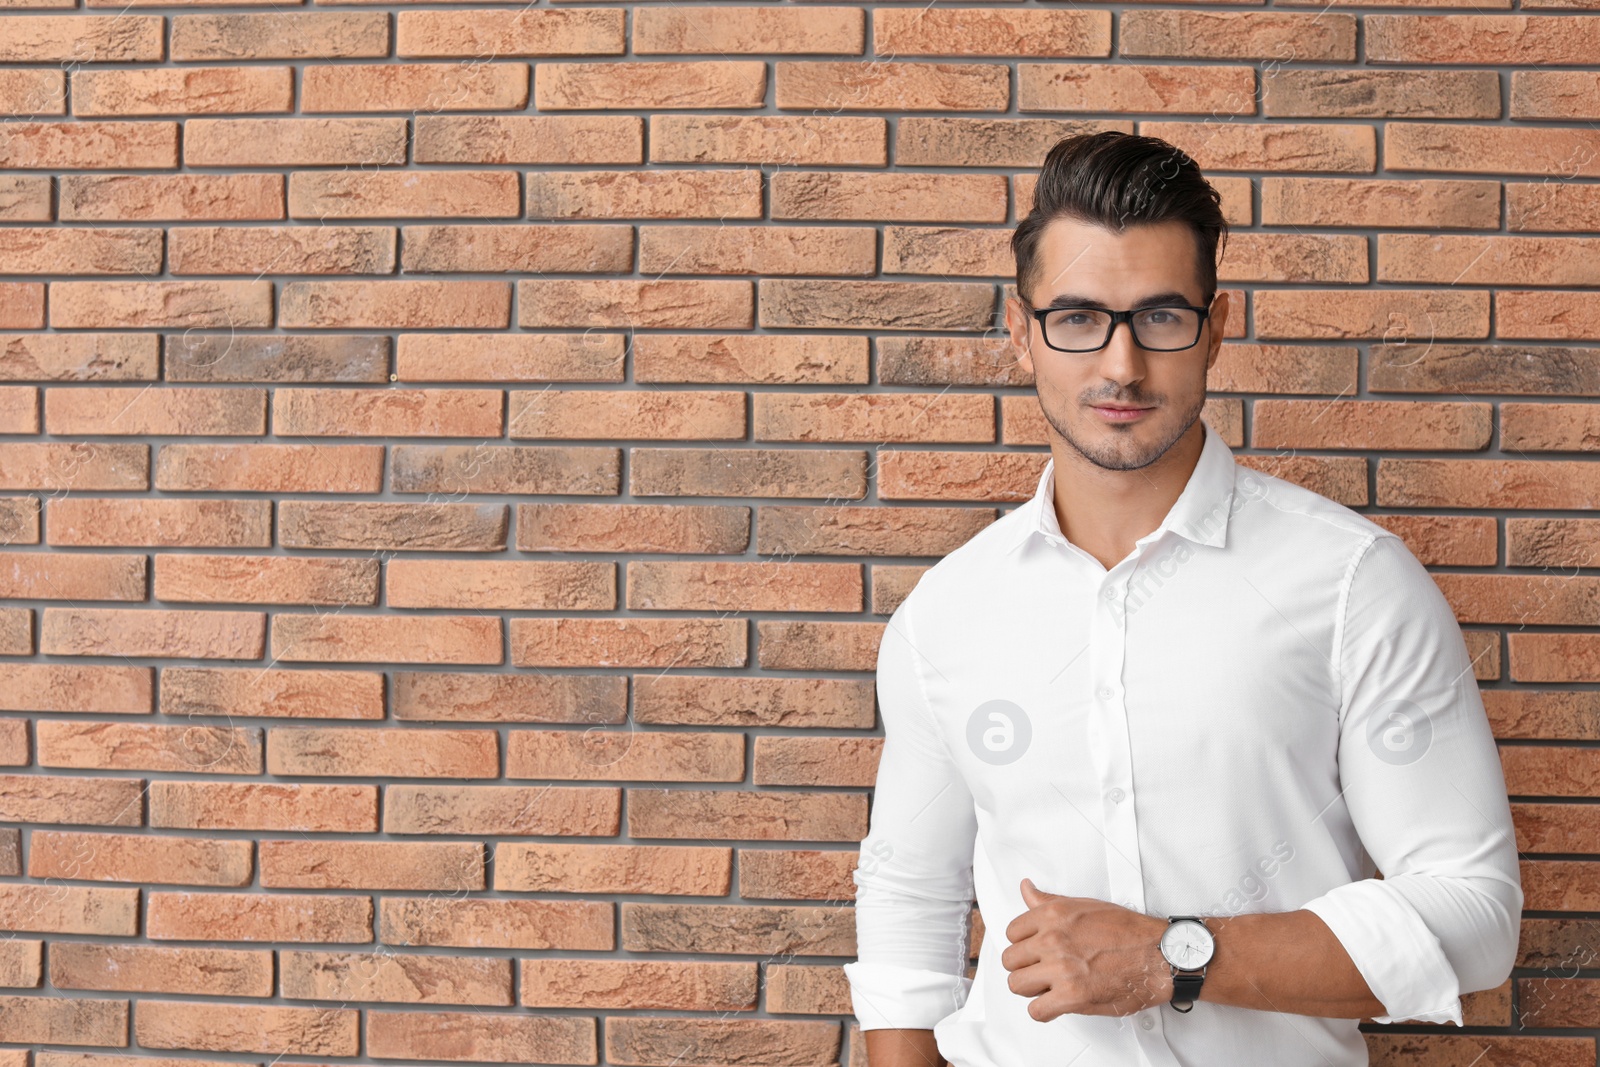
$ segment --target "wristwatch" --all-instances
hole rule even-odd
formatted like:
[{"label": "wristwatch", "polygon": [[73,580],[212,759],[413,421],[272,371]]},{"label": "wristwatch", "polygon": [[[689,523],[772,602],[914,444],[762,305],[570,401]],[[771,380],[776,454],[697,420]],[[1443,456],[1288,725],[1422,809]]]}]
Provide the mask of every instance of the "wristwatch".
[{"label": "wristwatch", "polygon": [[1169,916],[1169,925],[1160,938],[1159,945],[1162,956],[1171,965],[1174,989],[1171,1004],[1176,1011],[1189,1012],[1199,997],[1207,965],[1214,955],[1215,941],[1211,932],[1197,915]]}]

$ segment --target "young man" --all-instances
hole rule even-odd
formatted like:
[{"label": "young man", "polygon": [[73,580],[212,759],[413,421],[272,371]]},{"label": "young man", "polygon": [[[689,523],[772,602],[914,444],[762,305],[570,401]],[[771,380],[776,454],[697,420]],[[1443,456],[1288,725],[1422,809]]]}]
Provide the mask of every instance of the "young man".
[{"label": "young man", "polygon": [[[1108,133],[1065,139],[1047,155],[1031,212],[1014,233],[1019,299],[1006,304],[1008,330],[1035,382],[1052,449],[1034,496],[931,568],[887,623],[876,670],[885,735],[870,825],[855,873],[858,960],[844,966],[873,1067],[1236,1067],[1353,1067],[1369,1062],[1358,1020],[1461,1022],[1459,995],[1503,983],[1515,959],[1523,897],[1505,782],[1461,631],[1445,598],[1401,539],[1349,509],[1292,483],[1243,468],[1200,415],[1231,303],[1217,288],[1218,196],[1188,157],[1159,139]],[[985,925],[975,976],[968,978],[968,916],[975,897]]]}]

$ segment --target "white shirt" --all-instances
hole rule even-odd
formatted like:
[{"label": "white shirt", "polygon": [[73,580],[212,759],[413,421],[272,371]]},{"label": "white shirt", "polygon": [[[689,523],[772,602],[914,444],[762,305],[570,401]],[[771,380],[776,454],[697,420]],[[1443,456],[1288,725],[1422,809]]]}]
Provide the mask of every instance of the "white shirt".
[{"label": "white shirt", "polygon": [[[1053,458],[1032,497],[930,568],[889,620],[877,658],[877,688],[885,735],[868,832],[855,871],[858,960],[844,965],[860,1027],[930,1029],[952,1067],[1185,1067],[1256,1064],[1352,1067],[1369,1063],[1358,1021],[1242,1008],[1200,999],[1186,1015],[1164,1003],[1124,1017],[1065,1014],[1043,1024],[1031,1018],[1000,960],[1007,924],[1025,910],[1018,882],[1026,875],[1044,892],[1099,898],[1159,917],[1312,910],[1327,923],[1387,1011],[1374,1021],[1461,1021],[1460,994],[1502,984],[1514,964],[1523,898],[1505,781],[1463,637],[1447,600],[1401,539],[1344,506],[1292,483],[1236,465],[1232,452],[1208,425],[1199,463],[1162,524],[1110,570],[1062,536],[1053,505]],[[971,979],[967,922],[975,896],[986,929]]]}]

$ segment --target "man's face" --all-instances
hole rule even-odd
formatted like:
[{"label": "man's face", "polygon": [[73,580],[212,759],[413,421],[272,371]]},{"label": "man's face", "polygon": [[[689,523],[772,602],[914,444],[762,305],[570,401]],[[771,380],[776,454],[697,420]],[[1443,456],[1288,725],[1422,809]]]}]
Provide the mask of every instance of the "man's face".
[{"label": "man's face", "polygon": [[[1136,470],[1157,461],[1195,424],[1204,405],[1206,374],[1219,352],[1228,310],[1228,294],[1219,291],[1194,347],[1178,351],[1147,351],[1137,346],[1127,323],[1118,323],[1109,345],[1096,352],[1068,353],[1046,346],[1039,323],[1017,299],[1007,300],[1006,323],[1023,366],[1033,372],[1043,415],[1056,434],[1091,463],[1108,470]],[[1159,301],[1204,306],[1196,268],[1197,248],[1192,230],[1180,221],[1129,226],[1121,235],[1076,220],[1056,219],[1043,232],[1035,259],[1040,268],[1033,292],[1024,294],[1036,309],[1044,309],[1065,296],[1100,303],[1114,311],[1139,307],[1164,294],[1178,294],[1182,299]],[[1131,418],[1114,418],[1096,408],[1103,403],[1149,409]]]}]

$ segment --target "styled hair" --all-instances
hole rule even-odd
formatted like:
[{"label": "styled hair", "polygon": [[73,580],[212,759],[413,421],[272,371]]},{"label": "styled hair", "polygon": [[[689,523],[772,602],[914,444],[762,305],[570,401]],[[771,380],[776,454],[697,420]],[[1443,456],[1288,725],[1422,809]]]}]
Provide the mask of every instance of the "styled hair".
[{"label": "styled hair", "polygon": [[1197,274],[1207,305],[1216,294],[1219,239],[1225,245],[1228,228],[1220,207],[1220,195],[1187,154],[1165,140],[1113,131],[1065,137],[1048,152],[1037,180],[1032,210],[1015,228],[1011,242],[1016,262],[1018,295],[1030,303],[1040,270],[1038,244],[1049,222],[1064,217],[1120,233],[1131,225],[1179,220],[1188,224],[1197,239]]}]

